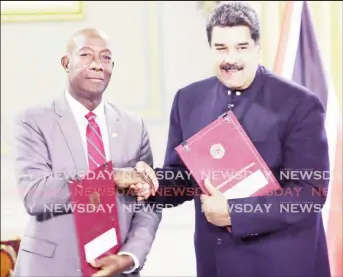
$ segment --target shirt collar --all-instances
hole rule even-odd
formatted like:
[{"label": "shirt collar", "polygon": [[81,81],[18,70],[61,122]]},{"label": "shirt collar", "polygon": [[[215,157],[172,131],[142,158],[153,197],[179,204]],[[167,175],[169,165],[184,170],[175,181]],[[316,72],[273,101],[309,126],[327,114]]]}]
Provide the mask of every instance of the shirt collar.
[{"label": "shirt collar", "polygon": [[[86,119],[85,118],[85,114],[86,116],[90,111],[78,101],[66,90],[65,93],[65,98],[71,109],[73,114],[77,121]],[[103,118],[105,115],[104,108],[104,104],[103,99],[98,106],[92,111],[96,116],[96,118]]]}]

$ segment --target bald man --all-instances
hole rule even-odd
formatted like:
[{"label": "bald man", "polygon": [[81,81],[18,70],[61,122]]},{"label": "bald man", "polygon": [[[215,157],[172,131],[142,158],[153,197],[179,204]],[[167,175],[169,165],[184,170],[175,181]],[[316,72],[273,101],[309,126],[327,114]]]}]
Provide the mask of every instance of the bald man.
[{"label": "bald man", "polygon": [[[142,119],[136,115],[113,104],[104,102],[102,98],[111,78],[113,65],[112,52],[107,37],[96,29],[85,29],[76,33],[68,43],[66,55],[60,60],[67,77],[67,85],[62,95],[47,106],[31,107],[20,114],[15,124],[15,162],[17,181],[22,199],[30,219],[22,240],[14,276],[83,276],[79,257],[76,232],[71,211],[62,207],[66,207],[70,200],[68,180],[81,172],[92,170],[105,161],[111,160],[116,167],[115,180],[119,187],[130,180],[123,178],[120,168],[135,167],[138,160],[153,165],[153,159],[147,130]],[[121,244],[122,246],[118,255],[113,255],[92,266],[97,267],[99,276],[138,276],[153,243],[161,218],[160,211],[143,211],[131,206],[137,204],[137,199],[129,194],[117,194],[116,199],[119,217]],[[55,213],[50,212],[52,207],[60,210]],[[124,205],[130,206],[124,209]]]}]

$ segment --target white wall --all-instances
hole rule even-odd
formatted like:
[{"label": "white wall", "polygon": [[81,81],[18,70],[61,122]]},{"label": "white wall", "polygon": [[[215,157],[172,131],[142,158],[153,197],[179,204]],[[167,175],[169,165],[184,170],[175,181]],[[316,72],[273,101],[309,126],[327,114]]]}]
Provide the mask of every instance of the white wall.
[{"label": "white wall", "polygon": [[[138,2],[134,3],[114,2],[86,2],[86,18],[80,21],[56,22],[5,23],[1,25],[1,119],[2,123],[1,138],[2,142],[1,163],[1,218],[2,222],[1,235],[3,239],[22,235],[28,218],[18,197],[13,176],[11,140],[12,134],[12,123],[15,115],[21,110],[29,106],[52,98],[63,92],[65,81],[60,59],[64,52],[66,42],[72,33],[83,27],[96,27],[104,30],[113,40],[115,51],[115,68],[111,83],[106,93],[106,98],[144,116],[149,130],[156,165],[162,165],[165,151],[170,106],[176,91],[181,87],[191,82],[209,75],[211,71],[204,23],[202,15],[196,8],[196,2],[177,3],[173,2]],[[193,246],[193,222],[194,218],[193,203],[188,203],[180,207],[166,211],[159,231],[144,272],[145,276],[183,276],[195,274]],[[151,80],[151,87],[146,83]]]}]

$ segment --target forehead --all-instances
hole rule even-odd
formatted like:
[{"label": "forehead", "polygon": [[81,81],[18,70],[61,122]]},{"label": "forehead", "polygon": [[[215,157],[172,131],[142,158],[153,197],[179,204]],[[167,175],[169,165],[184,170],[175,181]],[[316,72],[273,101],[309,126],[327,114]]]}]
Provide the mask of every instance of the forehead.
[{"label": "forehead", "polygon": [[99,36],[95,35],[81,35],[74,38],[75,48],[77,50],[86,49],[84,48],[90,49],[96,51],[103,51],[107,50],[110,51],[110,46],[107,40]]},{"label": "forehead", "polygon": [[251,37],[250,30],[247,26],[243,26],[223,27],[215,26],[212,31],[212,44],[217,43],[228,45],[233,45],[238,43],[251,42],[253,41]]}]

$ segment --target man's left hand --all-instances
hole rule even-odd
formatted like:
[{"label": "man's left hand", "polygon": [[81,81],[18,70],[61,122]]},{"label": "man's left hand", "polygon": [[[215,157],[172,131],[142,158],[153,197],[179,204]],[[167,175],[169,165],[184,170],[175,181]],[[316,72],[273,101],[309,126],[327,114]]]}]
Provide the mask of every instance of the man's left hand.
[{"label": "man's left hand", "polygon": [[92,275],[92,277],[100,277],[115,276],[127,270],[133,263],[133,261],[131,257],[127,255],[110,255],[97,260],[91,263],[91,264],[94,268],[98,268],[99,270],[98,272]]},{"label": "man's left hand", "polygon": [[217,226],[227,226],[231,225],[230,215],[229,214],[227,200],[225,196],[215,188],[213,186],[208,179],[205,179],[205,186],[208,191],[211,195],[209,196],[201,193],[200,199],[202,204],[202,208],[205,215],[207,219],[207,221]]}]

